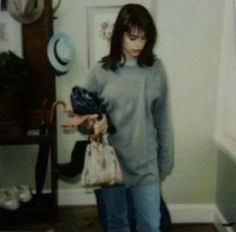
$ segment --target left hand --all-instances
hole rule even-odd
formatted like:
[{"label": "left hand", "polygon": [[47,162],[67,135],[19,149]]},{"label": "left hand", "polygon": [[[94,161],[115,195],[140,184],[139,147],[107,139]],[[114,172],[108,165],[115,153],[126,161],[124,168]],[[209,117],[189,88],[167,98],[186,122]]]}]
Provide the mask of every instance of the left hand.
[{"label": "left hand", "polygon": [[160,180],[164,180],[168,174],[167,172],[161,171],[160,174]]}]

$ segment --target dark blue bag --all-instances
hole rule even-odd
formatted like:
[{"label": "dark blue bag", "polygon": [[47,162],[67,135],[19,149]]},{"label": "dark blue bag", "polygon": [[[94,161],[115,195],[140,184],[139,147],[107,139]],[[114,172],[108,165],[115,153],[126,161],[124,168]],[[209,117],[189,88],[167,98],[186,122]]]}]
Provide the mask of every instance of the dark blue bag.
[{"label": "dark blue bag", "polygon": [[79,86],[76,86],[72,88],[71,96],[70,96],[72,108],[74,113],[81,114],[81,115],[94,114],[98,114],[98,120],[99,118],[101,119],[102,118],[102,114],[105,114],[107,118],[108,128],[108,130],[109,134],[113,134],[117,131],[109,116],[106,110],[104,105],[102,104],[102,100],[97,97],[96,93],[93,93],[88,91],[84,88]]},{"label": "dark blue bag", "polygon": [[101,115],[102,114],[104,110],[102,105],[100,101],[98,99],[95,94],[93,94],[85,89],[79,86],[76,86],[72,88],[71,97],[70,95],[71,100],[71,104],[74,112],[78,114],[97,114]]}]

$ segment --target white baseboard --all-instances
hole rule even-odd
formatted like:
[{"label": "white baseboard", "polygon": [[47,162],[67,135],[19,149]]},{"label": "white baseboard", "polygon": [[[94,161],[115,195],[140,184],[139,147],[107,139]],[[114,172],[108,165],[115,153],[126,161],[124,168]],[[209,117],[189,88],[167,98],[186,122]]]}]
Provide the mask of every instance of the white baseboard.
[{"label": "white baseboard", "polygon": [[59,205],[63,206],[88,205],[95,205],[96,203],[95,197],[93,192],[92,191],[88,192],[83,188],[79,188],[75,189],[66,189],[60,190],[58,191]]},{"label": "white baseboard", "polygon": [[213,204],[171,204],[167,206],[170,212],[173,223],[214,223],[214,217],[215,205]]},{"label": "white baseboard", "polygon": [[[211,223],[215,224],[219,232],[233,232],[232,228],[227,228],[222,226],[223,223],[228,223],[220,211],[215,204],[168,204],[168,208],[170,212],[172,221],[174,223]],[[95,205],[96,201],[93,193],[91,190],[88,194],[84,188],[80,188],[76,189],[59,190],[59,205],[63,206],[88,205]]]}]

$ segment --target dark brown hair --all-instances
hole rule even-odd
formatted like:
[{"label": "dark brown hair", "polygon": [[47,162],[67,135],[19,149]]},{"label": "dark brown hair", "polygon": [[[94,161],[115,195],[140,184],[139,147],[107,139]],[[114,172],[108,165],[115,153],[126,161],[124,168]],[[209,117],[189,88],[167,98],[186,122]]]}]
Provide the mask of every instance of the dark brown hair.
[{"label": "dark brown hair", "polygon": [[121,59],[125,61],[125,57],[122,51],[123,36],[125,32],[130,33],[133,28],[137,28],[139,31],[143,31],[147,40],[143,49],[140,54],[137,58],[137,62],[139,66],[143,67],[144,66],[152,66],[154,62],[155,57],[153,53],[153,48],[155,44],[157,37],[157,31],[152,17],[148,11],[144,6],[137,4],[125,4],[121,9],[119,13],[115,22],[111,39],[110,48],[110,53],[106,56],[102,58],[100,62],[103,64],[103,69],[110,69],[115,71],[120,63]]}]

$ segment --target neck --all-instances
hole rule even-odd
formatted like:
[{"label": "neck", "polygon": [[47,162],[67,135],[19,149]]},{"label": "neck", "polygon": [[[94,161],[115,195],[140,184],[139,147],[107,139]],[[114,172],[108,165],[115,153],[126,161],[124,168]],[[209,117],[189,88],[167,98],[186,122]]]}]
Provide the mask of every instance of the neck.
[{"label": "neck", "polygon": [[[127,58],[124,64],[124,66],[136,66],[137,64],[137,59],[135,58],[129,58],[128,60]],[[121,62],[122,63],[125,61],[122,59]]]}]

